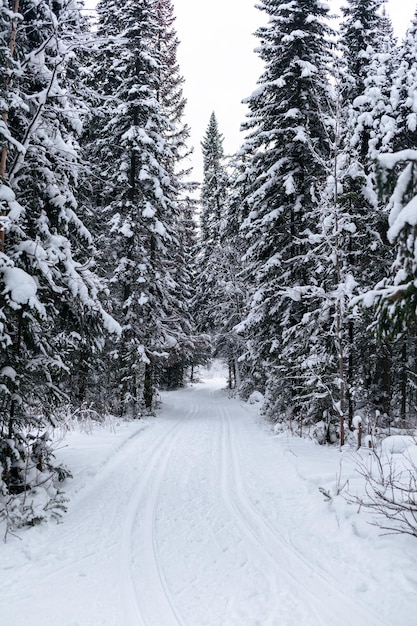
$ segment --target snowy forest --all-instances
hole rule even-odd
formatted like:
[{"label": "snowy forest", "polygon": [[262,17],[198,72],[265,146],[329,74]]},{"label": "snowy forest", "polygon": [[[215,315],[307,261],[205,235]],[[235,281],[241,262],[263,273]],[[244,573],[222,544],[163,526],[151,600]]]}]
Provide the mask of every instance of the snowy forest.
[{"label": "snowy forest", "polygon": [[319,0],[258,0],[268,22],[256,31],[264,70],[246,103],[249,111],[242,123],[242,146],[236,155],[224,155],[222,131],[213,112],[202,140],[205,173],[201,185],[193,182],[183,80],[177,58],[178,41],[173,0],[99,0],[93,25],[77,0],[0,0],[1,112],[0,211],[0,502],[15,501],[47,474],[64,480],[69,470],[54,463],[47,433],[69,412],[84,411],[136,419],[155,410],[159,390],[186,386],[198,367],[220,357],[228,364],[229,388],[246,400],[255,392],[264,396],[264,418],[300,433],[313,432],[319,443],[340,445],[361,420],[369,427],[415,428],[417,405],[417,13],[403,41],[397,42],[382,0],[347,0],[337,32],[327,5]]}]

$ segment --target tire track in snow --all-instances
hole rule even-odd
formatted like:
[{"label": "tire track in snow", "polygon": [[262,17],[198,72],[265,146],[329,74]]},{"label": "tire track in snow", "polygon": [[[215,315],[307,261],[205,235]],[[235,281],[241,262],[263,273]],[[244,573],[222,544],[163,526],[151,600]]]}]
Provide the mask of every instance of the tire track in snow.
[{"label": "tire track in snow", "polygon": [[[175,442],[188,420],[196,414],[197,408],[194,403],[184,419],[180,420],[154,444],[149,454],[149,461],[128,504],[122,537],[122,547],[120,559],[121,581],[129,610],[130,617],[135,620],[131,622],[131,626],[151,626],[158,624],[165,626],[181,624],[181,619],[175,608],[172,597],[163,575],[158,555],[155,533],[156,510],[162,483],[171,456],[175,448]],[[140,565],[146,572],[146,579],[149,584],[148,589],[137,591],[133,571],[133,563],[131,558],[135,525],[136,520],[142,507],[144,507],[144,537],[141,538],[145,548],[145,561]],[[140,592],[152,596],[151,604],[158,615],[157,621],[148,621],[140,599]]]},{"label": "tire track in snow", "polygon": [[[258,511],[246,492],[242,478],[242,474],[237,456],[232,440],[237,440],[236,430],[232,423],[232,418],[226,408],[224,412],[225,428],[225,444],[232,468],[233,496],[233,505],[240,519],[248,528],[257,542],[270,559],[281,567],[285,564],[285,574],[297,588],[301,588],[310,595],[310,605],[320,623],[329,625],[334,623],[335,615],[327,606],[329,599],[333,596],[334,604],[347,620],[339,624],[353,624],[371,626],[381,626],[381,620],[364,607],[359,607],[352,602],[347,604],[345,595],[324,575],[318,570],[313,568],[303,556],[295,549],[285,543],[278,535],[273,527]],[[323,613],[326,613],[326,622],[322,620]],[[314,581],[320,579],[319,584]]]}]

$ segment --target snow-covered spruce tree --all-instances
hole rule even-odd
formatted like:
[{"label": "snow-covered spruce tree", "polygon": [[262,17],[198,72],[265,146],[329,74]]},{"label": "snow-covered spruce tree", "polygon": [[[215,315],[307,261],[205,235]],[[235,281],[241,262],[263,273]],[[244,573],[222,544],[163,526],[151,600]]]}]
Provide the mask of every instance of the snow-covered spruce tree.
[{"label": "snow-covered spruce tree", "polygon": [[250,309],[239,329],[247,338],[247,353],[259,385],[265,385],[267,394],[267,411],[278,419],[286,410],[298,416],[311,412],[320,413],[319,403],[304,402],[306,384],[305,371],[301,368],[305,345],[290,331],[309,311],[310,305],[305,293],[312,278],[308,261],[309,241],[307,231],[314,229],[313,216],[320,201],[320,191],[324,185],[331,148],[332,120],[330,87],[328,82],[329,66],[332,59],[330,39],[331,31],[327,25],[328,7],[316,0],[297,0],[291,3],[276,0],[261,3],[260,7],[269,17],[268,24],[257,31],[260,42],[259,53],[265,64],[265,70],[259,81],[259,87],[247,101],[249,108],[248,120],[244,126],[249,132],[243,152],[249,156],[246,176],[248,215],[243,224],[243,232],[247,242],[245,261],[250,292]]},{"label": "snow-covered spruce tree", "polygon": [[[398,62],[392,77],[393,85],[391,95],[391,99],[395,120],[395,134],[392,142],[394,151],[417,148],[417,104],[415,95],[417,82],[417,12],[398,51]],[[389,315],[385,316],[386,308],[383,315],[379,316],[380,322],[385,321],[380,327],[381,335],[387,339],[393,347],[392,394],[396,401],[393,405],[399,407],[399,416],[403,424],[406,420],[410,410],[415,405],[417,377],[416,344],[416,329],[413,324],[395,324]],[[389,203],[395,188],[398,177],[404,167],[403,162],[389,169],[383,168],[380,173],[380,190],[382,199]],[[412,182],[407,193],[409,199],[414,192]],[[394,271],[391,267],[391,281]]]},{"label": "snow-covered spruce tree", "polygon": [[2,2],[0,7],[2,75],[2,176],[0,190],[3,236],[0,254],[0,466],[6,492],[17,493],[27,490],[46,479],[44,472],[51,468],[46,445],[47,435],[42,433],[58,404],[66,399],[73,363],[72,354],[81,344],[91,353],[103,337],[103,322],[110,324],[111,320],[98,301],[99,283],[88,262],[92,252],[91,237],[79,216],[76,193],[79,164],[77,139],[80,129],[78,106],[68,89],[67,69],[72,58],[80,27],[79,6],[71,0],[53,2],[21,0],[16,16],[9,8],[9,3]]},{"label": "snow-covered spruce tree", "polygon": [[397,172],[397,183],[388,204],[389,214],[389,223],[388,238],[395,251],[395,258],[388,276],[382,280],[364,296],[364,301],[367,306],[377,305],[378,320],[383,336],[387,336],[394,344],[400,343],[397,375],[395,379],[400,406],[400,415],[404,422],[411,412],[415,415],[416,379],[415,359],[413,353],[408,354],[407,347],[411,348],[416,343],[417,279],[417,256],[416,252],[417,230],[417,149],[406,149],[390,154],[380,155],[379,161],[386,170]]},{"label": "snow-covered spruce tree", "polygon": [[247,299],[247,289],[242,258],[245,250],[245,243],[239,228],[240,220],[244,210],[245,202],[243,194],[244,186],[237,183],[241,164],[240,160],[230,163],[231,174],[230,179],[230,190],[221,232],[221,242],[223,253],[222,261],[219,267],[219,278],[217,287],[215,317],[217,351],[227,358],[229,366],[229,384],[231,388],[235,387],[243,398],[248,396],[252,387],[249,374],[242,362],[245,349],[245,344],[242,336],[236,330],[246,313]]},{"label": "snow-covered spruce tree", "polygon": [[201,344],[205,344],[204,338],[197,336],[191,322],[189,310],[191,306],[194,267],[193,263],[196,238],[196,226],[193,216],[195,212],[196,202],[193,193],[197,187],[196,183],[190,182],[191,169],[189,165],[191,150],[189,146],[190,128],[184,121],[186,102],[183,92],[184,81],[178,63],[177,54],[179,42],[175,26],[175,18],[172,0],[157,0],[156,4],[158,28],[158,49],[161,59],[159,71],[159,87],[157,96],[163,115],[168,119],[169,125],[163,136],[171,148],[165,165],[172,176],[172,198],[177,204],[177,210],[172,216],[178,245],[173,246],[171,252],[176,257],[172,259],[171,275],[175,280],[177,287],[177,298],[182,307],[182,314],[187,327],[188,341],[177,343],[177,350],[172,351],[167,362],[161,361],[158,378],[161,384],[171,388],[181,386],[185,383],[187,368],[193,363],[195,352]]},{"label": "snow-covered spruce tree", "polygon": [[417,103],[416,96],[417,74],[417,9],[416,13],[401,45],[398,51],[398,62],[392,77],[392,84],[391,101],[395,116],[395,136],[393,142],[393,150],[396,151],[410,148],[414,149],[417,145]]},{"label": "snow-covered spruce tree", "polygon": [[202,240],[209,248],[219,241],[221,232],[221,227],[224,216],[228,185],[228,178],[224,162],[223,135],[219,132],[218,124],[214,111],[211,115],[205,136],[202,142],[202,147],[204,170],[204,178],[201,193],[201,222]]},{"label": "snow-covered spruce tree", "polygon": [[343,19],[340,26],[340,36],[343,52],[343,56],[346,67],[346,72],[344,76],[344,102],[352,102],[357,97],[363,94],[366,79],[368,75],[368,67],[375,51],[375,44],[378,39],[377,34],[381,25],[381,19],[380,8],[385,0],[347,0],[346,5],[341,8]]},{"label": "snow-covered spruce tree", "polygon": [[252,182],[256,177],[249,167],[252,157],[248,142],[232,157],[229,164],[230,174],[230,188],[222,230],[222,239],[227,245],[233,260],[227,292],[224,297],[225,301],[221,323],[226,337],[230,337],[233,342],[235,355],[239,355],[235,363],[236,373],[236,384],[239,388],[239,395],[246,400],[253,391],[260,387],[257,373],[250,355],[249,345],[240,329],[241,321],[247,317],[249,303],[248,298],[248,283],[244,259],[247,248],[247,243],[244,231],[241,227],[250,212],[248,200]]},{"label": "snow-covered spruce tree", "polygon": [[[159,85],[157,93],[157,98],[163,112],[170,123],[165,133],[166,139],[170,139],[171,151],[176,150],[176,159],[170,157],[167,161],[167,167],[176,172],[181,171],[181,167],[184,167],[184,161],[190,152],[188,145],[190,134],[190,129],[184,121],[184,115],[186,103],[183,92],[184,79],[181,74],[177,58],[177,53],[179,42],[175,28],[175,18],[172,0],[155,0],[156,18],[158,27],[157,38],[157,47],[161,60],[159,68]],[[183,173],[189,173],[188,169]]]},{"label": "snow-covered spruce tree", "polygon": [[[198,331],[211,335],[213,354],[225,358],[229,364],[229,383],[232,387],[238,380],[236,343],[233,328],[238,320],[228,308],[232,300],[235,304],[236,290],[236,280],[235,269],[236,257],[232,243],[225,235],[229,190],[230,186],[229,177],[226,169],[223,145],[223,136],[219,130],[217,119],[213,111],[202,144],[204,175],[201,193],[200,235],[197,242],[195,296],[194,301],[195,317]],[[230,322],[234,316],[234,323]]]},{"label": "snow-covered spruce tree", "polygon": [[179,195],[181,184],[176,172],[184,131],[181,138],[178,133],[178,119],[170,111],[169,94],[177,93],[179,112],[182,106],[177,83],[164,95],[170,71],[173,76],[177,70],[164,31],[170,24],[161,17],[161,3],[148,0],[130,0],[124,3],[101,1],[98,5],[97,51],[94,74],[99,96],[90,125],[90,144],[86,152],[94,169],[94,191],[95,211],[101,214],[106,228],[103,243],[103,261],[109,280],[112,305],[123,330],[119,343],[110,347],[112,357],[109,361],[109,386],[116,410],[135,416],[153,406],[157,369],[166,364],[171,366],[178,358],[182,359],[190,347],[190,326],[186,300],[184,257],[180,255],[178,234],[182,219]]},{"label": "snow-covered spruce tree", "polygon": [[[348,274],[352,276],[356,285],[356,293],[365,293],[387,267],[386,215],[378,197],[376,169],[376,157],[379,152],[391,149],[395,124],[390,98],[391,78],[395,63],[395,44],[388,18],[380,13],[381,2],[373,0],[350,0],[343,10],[344,20],[341,25],[341,39],[342,59],[339,86],[343,133],[340,144],[337,172],[339,186],[338,201],[345,215],[349,215],[352,226],[351,235],[344,241]],[[346,389],[348,421],[351,426],[357,401],[388,414],[390,410],[391,382],[391,347],[387,342],[381,341],[371,329],[373,315],[369,310],[353,307],[346,319],[345,338],[347,357],[346,373],[347,377]]]}]

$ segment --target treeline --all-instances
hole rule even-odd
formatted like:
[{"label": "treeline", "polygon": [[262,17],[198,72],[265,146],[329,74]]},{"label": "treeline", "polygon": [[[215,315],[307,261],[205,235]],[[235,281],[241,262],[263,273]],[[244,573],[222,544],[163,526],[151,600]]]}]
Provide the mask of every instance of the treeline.
[{"label": "treeline", "polygon": [[265,393],[265,413],[276,421],[295,420],[301,426],[324,423],[322,441],[343,438],[357,411],[374,415],[384,424],[397,419],[404,425],[415,416],[417,357],[416,326],[416,212],[414,205],[417,153],[417,16],[400,46],[396,41],[380,0],[348,0],[338,35],[332,31],[327,7],[318,0],[260,1],[269,21],[257,32],[264,69],[254,93],[247,99],[246,139],[239,153],[226,161],[214,113],[203,141],[204,168],[199,229],[195,228],[196,201],[187,166],[189,131],[184,119],[183,81],[177,61],[177,40],[172,0],[100,0],[93,29],[77,0],[0,0],[1,116],[0,217],[0,503],[39,484],[44,474],[64,476],[66,471],[54,468],[47,440],[46,427],[59,421],[60,412],[80,407],[136,418],[153,408],[158,387],[183,386],[190,368],[214,354],[228,359],[230,382],[246,398],[254,389]]},{"label": "treeline", "polygon": [[318,0],[264,1],[259,4],[269,20],[257,32],[264,69],[254,93],[246,100],[249,110],[245,125],[246,139],[239,153],[227,162],[221,153],[223,140],[213,116],[203,145],[206,155],[203,193],[199,296],[204,317],[198,328],[213,332],[217,352],[229,358],[231,376],[246,397],[256,388],[265,394],[265,413],[276,421],[290,421],[300,428],[320,424],[316,431],[321,441],[343,440],[357,413],[384,426],[394,423],[402,427],[415,419],[417,360],[416,317],[417,293],[416,195],[417,131],[417,15],[400,45],[396,40],[382,0],[347,0],[337,34],[332,29],[327,6]]}]

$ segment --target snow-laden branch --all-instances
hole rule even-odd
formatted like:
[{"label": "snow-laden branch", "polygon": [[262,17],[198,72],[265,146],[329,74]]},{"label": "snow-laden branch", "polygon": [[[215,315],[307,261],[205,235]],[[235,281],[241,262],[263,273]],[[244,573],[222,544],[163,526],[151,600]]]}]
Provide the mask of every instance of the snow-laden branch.
[{"label": "snow-laden branch", "polygon": [[405,150],[394,152],[396,153],[386,153],[378,155],[378,160],[381,166],[387,169],[391,170],[397,165],[402,162],[410,161],[417,162],[417,150],[411,149],[405,149]]}]

